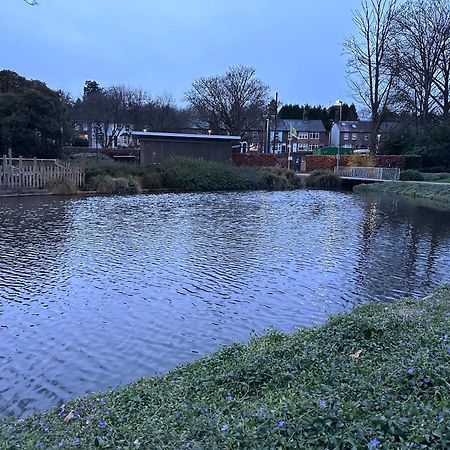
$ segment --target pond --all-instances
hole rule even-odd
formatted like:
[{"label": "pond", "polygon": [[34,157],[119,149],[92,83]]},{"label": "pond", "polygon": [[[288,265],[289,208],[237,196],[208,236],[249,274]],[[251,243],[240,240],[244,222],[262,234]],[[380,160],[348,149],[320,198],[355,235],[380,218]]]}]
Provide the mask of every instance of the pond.
[{"label": "pond", "polygon": [[0,199],[0,415],[12,414],[23,416],[37,409],[46,409],[72,397],[130,382],[140,377],[161,373],[237,341],[244,341],[273,327],[289,333],[299,327],[323,323],[329,314],[351,309],[356,304],[369,301],[387,302],[407,295],[424,296],[435,286],[450,281],[450,213],[380,196],[361,197],[350,193],[302,190],[289,192],[268,192],[146,195],[126,197],[63,198],[45,197]]}]

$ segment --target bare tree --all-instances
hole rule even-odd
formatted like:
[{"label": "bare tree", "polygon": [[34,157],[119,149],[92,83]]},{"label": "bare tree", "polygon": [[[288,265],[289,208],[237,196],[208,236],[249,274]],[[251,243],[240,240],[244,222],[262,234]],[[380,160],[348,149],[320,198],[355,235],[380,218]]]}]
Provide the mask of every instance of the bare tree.
[{"label": "bare tree", "polygon": [[396,73],[395,67],[391,63],[390,50],[395,40],[396,17],[398,9],[396,0],[362,0],[361,10],[353,12],[353,20],[357,28],[358,34],[347,39],[344,44],[344,51],[349,57],[348,67],[349,83],[356,97],[368,107],[372,124],[369,145],[371,152],[375,152],[377,147],[377,138],[383,118],[383,112],[389,107],[392,97],[392,90]]},{"label": "bare tree", "polygon": [[186,98],[200,117],[209,122],[211,127],[215,129],[223,129],[233,135],[242,135],[254,126],[260,121],[267,106],[269,89],[262,81],[255,77],[255,68],[243,66],[231,66],[224,75],[200,78],[194,81],[191,88],[186,94]]},{"label": "bare tree", "polygon": [[38,5],[38,4],[37,0],[24,0],[26,4],[27,3],[29,5],[33,6]]},{"label": "bare tree", "polygon": [[448,109],[449,44],[450,34],[450,9],[448,0],[411,0],[402,7],[402,14],[397,16],[398,30],[398,42],[397,46],[399,71],[398,93],[400,100],[410,107],[415,116],[420,120],[421,125],[427,125],[429,117]]}]

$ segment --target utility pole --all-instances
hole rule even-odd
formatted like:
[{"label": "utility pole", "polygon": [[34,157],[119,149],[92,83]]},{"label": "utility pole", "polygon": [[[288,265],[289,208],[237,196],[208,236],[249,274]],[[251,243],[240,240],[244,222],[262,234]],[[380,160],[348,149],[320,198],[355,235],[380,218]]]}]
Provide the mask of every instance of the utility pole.
[{"label": "utility pole", "polygon": [[278,92],[276,92],[275,101],[274,123],[274,133],[273,146],[272,151],[273,149],[273,154],[275,154],[277,137],[277,120],[278,102]]}]

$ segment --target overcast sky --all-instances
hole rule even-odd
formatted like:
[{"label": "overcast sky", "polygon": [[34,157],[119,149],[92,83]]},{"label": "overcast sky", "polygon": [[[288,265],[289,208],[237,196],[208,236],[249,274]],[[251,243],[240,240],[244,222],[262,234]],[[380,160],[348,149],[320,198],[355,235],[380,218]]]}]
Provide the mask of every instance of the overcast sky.
[{"label": "overcast sky", "polygon": [[75,98],[81,95],[85,79],[96,80],[102,86],[121,84],[142,88],[154,94],[171,93],[181,105],[184,93],[197,77],[224,73],[230,65],[251,65],[257,69],[257,76],[271,87],[273,93],[278,92],[282,103],[306,103],[327,105],[337,99],[352,101],[345,77],[346,60],[342,53],[342,41],[353,33],[352,10],[359,8],[360,0],[129,0],[39,0],[39,6],[27,6],[23,0],[0,0],[0,68],[10,69],[28,78],[40,79],[53,89],[63,89],[70,92]]}]

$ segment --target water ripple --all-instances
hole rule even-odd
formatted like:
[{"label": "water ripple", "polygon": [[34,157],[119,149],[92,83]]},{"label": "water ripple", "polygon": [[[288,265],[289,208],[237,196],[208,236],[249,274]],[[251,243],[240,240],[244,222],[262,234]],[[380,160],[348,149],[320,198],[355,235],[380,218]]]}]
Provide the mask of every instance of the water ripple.
[{"label": "water ripple", "polygon": [[450,250],[449,214],[428,209],[426,215],[419,207],[381,197],[364,198],[344,193],[299,191],[266,193],[194,194],[72,199],[46,198],[0,199],[0,414],[27,415],[36,408],[45,409],[71,397],[129,382],[146,375],[161,373],[236,341],[246,341],[252,333],[260,334],[272,326],[285,331],[323,322],[329,314],[349,309],[356,304],[370,300],[389,301],[407,295],[422,295],[438,284],[448,281]]}]

